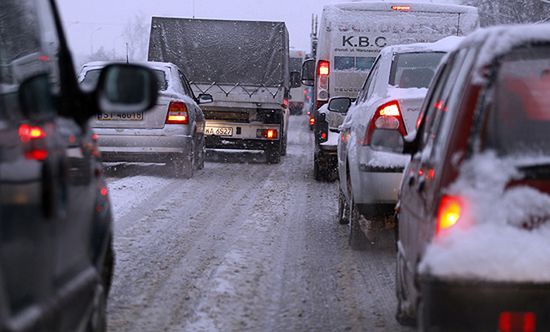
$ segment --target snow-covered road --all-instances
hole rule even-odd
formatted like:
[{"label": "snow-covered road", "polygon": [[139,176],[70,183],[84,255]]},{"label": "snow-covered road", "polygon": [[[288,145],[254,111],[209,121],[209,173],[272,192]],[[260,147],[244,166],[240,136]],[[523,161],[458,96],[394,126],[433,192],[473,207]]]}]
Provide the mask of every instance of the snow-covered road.
[{"label": "snow-covered road", "polygon": [[409,331],[395,323],[394,269],[394,246],[389,232],[380,247],[366,252],[356,252],[349,249],[347,243],[347,227],[337,224],[337,184],[314,182],[312,175],[313,136],[307,127],[307,116],[291,118],[288,154],[278,166],[255,162],[209,163],[190,180],[175,180],[155,175],[162,171],[162,166],[122,166],[116,171],[110,170],[109,186],[115,215],[115,235],[116,267],[108,310],[110,331]]}]

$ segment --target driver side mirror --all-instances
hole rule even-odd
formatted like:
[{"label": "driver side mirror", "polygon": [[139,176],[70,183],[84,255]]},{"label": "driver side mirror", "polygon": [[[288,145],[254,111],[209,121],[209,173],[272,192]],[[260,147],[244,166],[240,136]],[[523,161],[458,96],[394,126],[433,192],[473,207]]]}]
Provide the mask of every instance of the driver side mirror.
[{"label": "driver side mirror", "polygon": [[335,97],[330,99],[328,106],[329,111],[338,113],[345,114],[347,113],[350,107],[352,102],[351,98],[347,97]]},{"label": "driver side mirror", "polygon": [[133,113],[146,111],[150,109],[156,104],[158,96],[158,84],[156,76],[152,70],[144,66],[132,64],[111,64],[103,68],[100,74],[96,91],[97,104],[101,112],[120,113]]},{"label": "driver side mirror", "polygon": [[199,94],[198,99],[197,97],[197,102],[199,105],[213,103],[213,99],[212,95],[208,94]]},{"label": "driver side mirror", "polygon": [[302,80],[302,84],[306,86],[314,86],[316,61],[314,59],[310,59],[305,61],[302,65],[302,72],[301,76]]},{"label": "driver side mirror", "polygon": [[297,88],[301,87],[302,83],[301,78],[301,74],[298,72],[293,71],[293,72],[290,73],[290,87],[293,88]]}]

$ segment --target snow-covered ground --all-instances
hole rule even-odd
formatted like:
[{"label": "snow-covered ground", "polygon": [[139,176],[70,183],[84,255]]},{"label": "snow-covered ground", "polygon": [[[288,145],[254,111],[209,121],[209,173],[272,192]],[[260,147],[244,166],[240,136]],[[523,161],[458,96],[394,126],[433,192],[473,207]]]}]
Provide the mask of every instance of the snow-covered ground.
[{"label": "snow-covered ground", "polygon": [[175,180],[155,175],[162,172],[162,166],[152,165],[146,167],[128,166],[110,172],[109,185],[115,213],[115,237],[116,263],[114,281],[109,301],[109,331],[391,331],[411,331],[395,323],[394,250],[390,231],[379,247],[366,252],[351,251],[347,244],[348,227],[337,224],[337,187],[335,183],[317,183],[312,176],[313,137],[307,126],[307,116],[291,117],[288,154],[278,166],[257,162],[209,163],[190,180]]}]

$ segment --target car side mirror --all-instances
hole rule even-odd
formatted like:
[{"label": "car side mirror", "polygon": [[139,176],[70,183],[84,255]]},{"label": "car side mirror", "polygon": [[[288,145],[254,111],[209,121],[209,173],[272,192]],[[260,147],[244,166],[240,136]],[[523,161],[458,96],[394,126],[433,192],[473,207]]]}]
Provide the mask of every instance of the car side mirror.
[{"label": "car side mirror", "polygon": [[297,88],[301,87],[302,84],[301,73],[293,71],[293,72],[290,73],[290,87],[293,88]]},{"label": "car side mirror", "polygon": [[351,98],[347,97],[335,97],[330,99],[328,106],[328,110],[332,112],[340,113],[345,114],[347,113],[350,107],[352,102]]},{"label": "car side mirror", "polygon": [[[39,74],[25,79],[20,85],[17,94],[22,113],[27,117],[33,119],[40,119],[54,115],[56,111],[54,104],[54,99],[51,92],[51,84],[48,74]],[[5,88],[3,99],[8,99],[9,93],[5,93],[10,89]],[[12,89],[15,93],[16,88]]]},{"label": "car side mirror", "polygon": [[213,103],[213,99],[212,95],[208,94],[199,94],[198,99],[197,97],[197,102],[199,105]]},{"label": "car side mirror", "polygon": [[310,59],[305,61],[302,65],[302,72],[301,76],[302,84],[306,86],[314,86],[316,61],[314,59]]},{"label": "car side mirror", "polygon": [[150,109],[156,104],[158,96],[158,84],[156,76],[152,70],[144,66],[132,64],[111,64],[103,68],[100,74],[96,91],[97,104],[101,112],[118,113],[133,113],[146,111]]}]

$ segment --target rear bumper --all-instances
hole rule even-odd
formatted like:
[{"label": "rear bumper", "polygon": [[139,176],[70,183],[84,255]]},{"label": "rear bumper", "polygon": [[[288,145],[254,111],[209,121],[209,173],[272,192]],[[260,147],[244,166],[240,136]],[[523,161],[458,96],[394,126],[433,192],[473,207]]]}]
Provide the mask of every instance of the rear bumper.
[{"label": "rear bumper", "polygon": [[265,150],[272,147],[276,146],[280,144],[280,140],[261,140],[249,139],[227,138],[222,137],[218,136],[205,136],[206,147],[210,149],[228,149],[251,150]]},{"label": "rear bumper", "polygon": [[422,318],[426,331],[497,331],[501,312],[533,312],[536,316],[536,331],[550,331],[550,284],[505,283],[491,282],[451,282],[428,278],[420,278],[420,284],[424,308]]},{"label": "rear bumper", "polygon": [[193,145],[193,137],[185,135],[161,136],[137,136],[115,135],[104,135],[100,134],[98,139],[99,147],[103,161],[110,162],[165,162],[170,159],[173,155],[180,154],[188,155],[192,153]]}]

